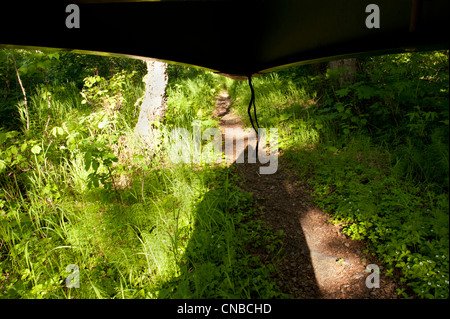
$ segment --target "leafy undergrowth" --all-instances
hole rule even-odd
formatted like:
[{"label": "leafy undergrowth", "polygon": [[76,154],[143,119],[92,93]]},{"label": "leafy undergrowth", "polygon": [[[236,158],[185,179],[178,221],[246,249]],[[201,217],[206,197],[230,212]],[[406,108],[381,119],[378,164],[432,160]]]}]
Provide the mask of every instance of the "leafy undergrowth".
[{"label": "leafy undergrowth", "polygon": [[[86,77],[81,93],[75,85],[57,86],[50,84],[29,92],[29,107],[18,104],[23,126],[29,122],[29,133],[23,130],[0,130],[0,298],[270,298],[282,296],[270,275],[275,269],[278,237],[262,226],[255,217],[251,196],[238,187],[231,168],[219,165],[170,163],[167,139],[162,138],[153,152],[141,146],[132,129],[143,86],[134,78],[136,73],[123,71],[107,79],[98,75]],[[221,86],[219,76],[177,67],[178,77],[172,78],[169,84],[168,109],[165,121],[157,124],[163,136],[174,127],[184,127],[192,134],[192,121],[198,120],[207,126],[213,125],[210,115],[215,105],[214,98]],[[254,246],[260,246],[273,254],[273,259],[263,262],[251,252]]]},{"label": "leafy undergrowth", "polygon": [[[318,206],[329,212],[334,223],[342,223],[344,233],[354,239],[365,239],[369,242],[368,251],[377,256],[387,266],[386,275],[392,277],[395,268],[401,271],[401,281],[407,283],[418,296],[428,298],[448,298],[449,276],[449,226],[448,213],[449,207],[448,196],[428,190],[421,185],[416,185],[397,179],[386,167],[385,154],[365,146],[359,141],[333,153],[325,148],[318,148],[313,151],[303,151],[287,152],[287,156],[298,168],[301,180],[307,180],[313,190],[313,197]],[[408,291],[400,290],[399,294],[408,297]]]},{"label": "leafy undergrowth", "polygon": [[[172,242],[177,244],[177,253],[173,256],[178,262],[179,267],[178,276],[163,284],[158,294],[158,298],[271,298],[283,296],[271,278],[271,274],[275,269],[276,259],[264,263],[256,256],[249,253],[249,247],[267,247],[275,258],[280,239],[269,230],[262,227],[260,222],[255,219],[256,212],[253,207],[251,194],[245,193],[236,186],[237,180],[231,175],[230,168],[222,168],[220,173],[212,181],[212,188],[202,193],[194,205],[195,220],[191,225],[183,227],[175,226]],[[185,242],[178,240],[184,236],[190,239]]]},{"label": "leafy undergrowth", "polygon": [[[147,175],[142,197],[142,182],[138,176],[129,189],[121,194],[123,200],[102,200],[99,189],[83,196],[61,200],[53,199],[53,208],[48,206],[44,199],[38,203],[33,203],[34,216],[30,211],[15,211],[16,216],[8,215],[2,217],[2,275],[1,292],[3,298],[270,298],[282,296],[271,279],[274,263],[263,263],[247,249],[249,245],[274,245],[278,239],[270,231],[261,231],[261,225],[255,221],[251,195],[241,191],[231,179],[230,169],[223,167],[196,169],[190,166],[181,166],[176,168],[157,170]],[[70,274],[65,268],[74,264],[79,270],[79,289],[66,288],[66,280]]]},{"label": "leafy undergrowth", "polygon": [[[421,53],[390,55],[358,60],[360,71],[356,74],[354,82],[339,86],[337,79],[344,70],[340,69],[319,72],[303,67],[288,69],[254,78],[258,118],[261,128],[279,127],[279,143],[282,155],[296,166],[300,181],[306,181],[311,187],[316,204],[329,214],[334,222],[343,224],[344,232],[352,238],[368,240],[368,250],[386,265],[386,275],[400,274],[400,279],[409,289],[399,289],[398,293],[404,297],[449,298],[449,208],[448,185],[449,178],[448,119],[448,50]],[[233,83],[230,90],[237,109],[245,119],[250,95],[246,83]]]}]

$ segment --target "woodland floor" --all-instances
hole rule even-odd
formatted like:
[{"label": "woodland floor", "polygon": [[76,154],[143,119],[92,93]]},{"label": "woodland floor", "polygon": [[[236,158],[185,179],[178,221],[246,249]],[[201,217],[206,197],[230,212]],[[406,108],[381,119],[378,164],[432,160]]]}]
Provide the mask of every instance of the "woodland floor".
[{"label": "woodland floor", "polygon": [[[283,257],[278,269],[274,276],[281,290],[293,298],[306,299],[310,298],[339,299],[388,299],[397,298],[396,290],[397,286],[393,279],[384,276],[383,266],[372,257],[365,254],[365,242],[351,239],[342,233],[340,226],[328,222],[329,216],[316,207],[312,202],[310,193],[304,181],[299,181],[294,172],[295,168],[290,167],[280,153],[277,173],[262,175],[258,174],[260,163],[250,164],[245,159],[245,163],[233,163],[242,179],[244,190],[253,194],[255,204],[260,212],[259,218],[275,231],[283,230]],[[231,111],[231,98],[225,90],[218,95],[216,103],[217,107],[213,116],[220,118],[219,126],[223,134],[225,128],[243,128],[240,117]],[[369,274],[366,270],[366,266],[373,263],[380,266],[380,288],[367,288],[365,282]],[[244,139],[244,135],[236,137]],[[245,148],[248,140],[245,139]]]}]

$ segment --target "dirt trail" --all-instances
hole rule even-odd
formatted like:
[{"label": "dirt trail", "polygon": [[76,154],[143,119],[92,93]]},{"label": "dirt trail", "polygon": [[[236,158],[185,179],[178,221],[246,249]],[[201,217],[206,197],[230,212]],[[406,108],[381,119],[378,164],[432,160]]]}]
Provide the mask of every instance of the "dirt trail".
[{"label": "dirt trail", "polygon": [[[234,164],[243,180],[243,186],[245,190],[253,194],[257,204],[263,212],[262,217],[275,231],[284,230],[284,258],[276,275],[279,285],[284,292],[289,294],[294,298],[331,298],[335,299],[350,298],[396,298],[396,287],[394,283],[383,275],[383,270],[381,266],[380,287],[370,289],[366,287],[366,278],[369,274],[366,270],[367,265],[375,262],[363,253],[365,246],[364,242],[352,240],[342,233],[339,226],[328,223],[328,216],[312,204],[307,190],[294,175],[286,162],[280,156],[277,173],[273,174],[261,175],[257,173],[261,163],[251,164],[247,163],[247,151],[245,163]],[[225,128],[243,128],[242,122],[239,117],[230,110],[231,99],[227,92],[223,91],[218,96],[216,102],[217,107],[214,116],[220,118],[219,126],[223,133]],[[244,139],[244,135],[236,137]],[[247,143],[245,138],[245,148]]]}]

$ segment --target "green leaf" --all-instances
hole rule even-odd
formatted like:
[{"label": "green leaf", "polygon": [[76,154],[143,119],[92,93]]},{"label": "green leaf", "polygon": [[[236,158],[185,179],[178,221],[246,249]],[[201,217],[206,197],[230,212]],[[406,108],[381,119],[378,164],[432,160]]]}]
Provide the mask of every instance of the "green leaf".
[{"label": "green leaf", "polygon": [[7,52],[1,51],[0,52],[0,62],[4,63],[2,62],[6,61],[7,54],[5,53]]},{"label": "green leaf", "polygon": [[328,146],[326,147],[328,151],[335,153],[339,151],[338,150],[336,147],[332,146]]},{"label": "green leaf", "polygon": [[37,145],[36,145],[32,147],[31,150],[32,153],[37,155],[38,154],[41,152],[41,147]]},{"label": "green leaf", "polygon": [[5,170],[7,166],[5,161],[1,160],[0,161],[0,173],[1,173]]},{"label": "green leaf", "polygon": [[133,163],[137,163],[141,161],[144,161],[145,160],[145,156],[141,155],[134,155]]},{"label": "green leaf", "polygon": [[376,94],[376,90],[374,88],[367,86],[356,87],[356,92],[359,99],[369,99]]},{"label": "green leaf", "polygon": [[57,135],[62,135],[64,134],[64,130],[60,127],[54,127],[51,132],[51,134],[55,137],[59,136]]},{"label": "green leaf", "polygon": [[8,149],[10,154],[15,155],[19,154],[18,153],[18,150],[16,146],[15,145],[11,145],[13,146],[9,147],[9,149]]},{"label": "green leaf", "polygon": [[11,131],[4,133],[6,134],[6,138],[13,138],[18,135],[19,135],[19,132],[17,131]]},{"label": "green leaf", "polygon": [[93,160],[92,163],[92,167],[95,173],[96,172],[97,172],[99,165],[100,165],[98,161],[97,160]]},{"label": "green leaf", "polygon": [[26,149],[28,145],[27,142],[24,142],[21,146],[21,152],[24,152]]},{"label": "green leaf", "polygon": [[90,152],[86,152],[84,157],[85,161],[85,170],[88,171],[91,166],[92,154]]},{"label": "green leaf", "polygon": [[20,67],[19,67],[18,71],[23,74],[26,74],[28,71],[28,67],[24,65]]},{"label": "green leaf", "polygon": [[349,94],[350,90],[350,88],[348,87],[346,88],[340,89],[336,91],[336,95],[340,96],[338,97],[343,97]]},{"label": "green leaf", "polygon": [[292,115],[292,113],[283,113],[285,114],[281,114],[281,116],[279,118],[280,121],[284,121],[289,119]]},{"label": "green leaf", "polygon": [[7,138],[6,133],[0,133],[0,145],[4,143],[2,142],[5,142]]}]

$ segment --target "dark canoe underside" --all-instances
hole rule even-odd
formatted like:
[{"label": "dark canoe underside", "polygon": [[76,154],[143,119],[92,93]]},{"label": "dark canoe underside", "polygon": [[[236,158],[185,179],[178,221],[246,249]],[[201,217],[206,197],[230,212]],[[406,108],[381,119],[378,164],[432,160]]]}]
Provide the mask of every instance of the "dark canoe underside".
[{"label": "dark canoe underside", "polygon": [[[341,58],[419,50],[448,49],[449,0],[287,0],[235,1],[231,0],[175,1],[112,1],[108,3],[100,0],[70,1],[11,1],[0,2],[0,47],[11,48],[48,48],[72,52],[148,58],[195,66],[238,79],[295,64],[307,64]],[[80,10],[80,28],[67,29],[65,21],[68,14],[65,10],[68,3],[77,3]],[[368,15],[366,8],[370,3],[377,4],[380,10],[380,28],[367,28],[365,22]]]}]

